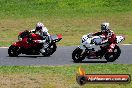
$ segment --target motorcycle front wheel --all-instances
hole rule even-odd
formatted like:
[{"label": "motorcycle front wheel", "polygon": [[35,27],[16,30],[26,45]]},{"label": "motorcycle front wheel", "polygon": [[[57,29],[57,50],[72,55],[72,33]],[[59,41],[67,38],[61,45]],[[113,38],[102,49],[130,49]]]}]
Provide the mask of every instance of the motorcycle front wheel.
[{"label": "motorcycle front wheel", "polygon": [[19,47],[15,46],[13,46],[11,45],[8,50],[8,52],[9,56],[13,57],[17,57],[19,54]]},{"label": "motorcycle front wheel", "polygon": [[116,45],[112,53],[107,52],[105,55],[105,59],[109,62],[114,62],[117,58],[118,60],[118,56],[119,57],[121,53],[121,48],[120,50],[119,46]]},{"label": "motorcycle front wheel", "polygon": [[72,54],[72,59],[75,60],[73,61],[77,63],[80,62],[85,59],[85,55],[81,53],[84,51],[78,47],[78,48],[75,49]]}]

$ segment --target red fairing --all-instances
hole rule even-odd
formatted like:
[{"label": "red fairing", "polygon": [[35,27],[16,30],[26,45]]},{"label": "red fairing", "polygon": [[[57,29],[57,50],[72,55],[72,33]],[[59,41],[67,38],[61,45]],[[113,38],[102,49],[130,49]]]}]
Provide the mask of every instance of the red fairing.
[{"label": "red fairing", "polygon": [[[33,47],[31,46],[36,46],[37,43],[28,43],[27,39],[29,38],[26,37],[21,40],[23,41],[19,41],[12,44],[14,46],[22,47],[22,46],[26,48]],[[29,35],[34,39],[32,40],[41,40],[41,37],[37,34],[33,34]],[[20,32],[19,34],[21,34]]]},{"label": "red fairing", "polygon": [[60,34],[56,35],[58,36],[58,39],[62,39],[62,35]]},{"label": "red fairing", "polygon": [[12,44],[14,46],[19,46],[17,47],[25,46],[23,47],[28,48],[32,45],[30,44],[28,44],[27,39],[29,38],[23,38],[22,41],[19,41]]},{"label": "red fairing", "polygon": [[16,42],[11,45],[16,46],[20,47],[18,46],[20,46],[19,42]]},{"label": "red fairing", "polygon": [[27,39],[29,38],[23,38],[22,41],[19,41],[12,44],[12,45],[20,47],[23,45],[26,45],[27,43]]},{"label": "red fairing", "polygon": [[41,40],[41,39],[40,35],[36,34],[32,33],[34,34],[31,34],[31,36],[33,39],[34,40]]}]

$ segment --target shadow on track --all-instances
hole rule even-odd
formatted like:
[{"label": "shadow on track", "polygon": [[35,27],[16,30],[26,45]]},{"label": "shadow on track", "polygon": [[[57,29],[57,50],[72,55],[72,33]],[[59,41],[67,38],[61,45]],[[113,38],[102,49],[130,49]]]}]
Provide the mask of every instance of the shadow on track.
[{"label": "shadow on track", "polygon": [[[24,57],[28,58],[32,58],[43,57],[51,57],[49,56],[40,56],[36,55],[32,56],[33,55],[29,56],[31,55],[27,55],[25,56],[17,56],[16,58]],[[9,57],[11,56],[6,56]]]},{"label": "shadow on track", "polygon": [[[107,61],[81,61],[83,62],[78,62],[81,63],[107,63]],[[75,63],[75,62],[74,61],[74,63]]]},{"label": "shadow on track", "polygon": [[83,61],[80,63],[107,63],[107,61]]}]

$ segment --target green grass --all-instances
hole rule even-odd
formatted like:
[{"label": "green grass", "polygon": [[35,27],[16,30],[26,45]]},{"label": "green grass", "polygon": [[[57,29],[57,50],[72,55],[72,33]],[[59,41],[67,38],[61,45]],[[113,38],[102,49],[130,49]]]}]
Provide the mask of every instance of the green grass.
[{"label": "green grass", "polygon": [[36,17],[43,17],[41,18],[49,17],[47,18],[54,17],[58,17],[56,18],[65,17],[63,18],[72,17],[78,17],[92,15],[94,14],[95,15],[99,14],[100,16],[103,12],[103,14],[106,14],[106,12],[111,13],[130,12],[131,12],[131,5],[132,1],[130,0],[111,0],[77,0],[21,0],[23,1],[17,0],[12,0],[8,1],[4,0],[1,0],[0,3],[1,7],[0,9],[1,13],[0,16],[3,18],[19,18]]},{"label": "green grass", "polygon": [[82,35],[91,32],[99,31],[100,29],[100,24],[105,21],[111,22],[110,23],[111,27],[115,32],[115,33],[119,35],[122,34],[126,36],[126,41],[125,39],[124,43],[132,43],[131,40],[132,30],[132,0],[21,0],[8,0],[10,1],[4,0],[0,0],[0,32],[0,46],[9,46],[14,42],[17,40],[17,36],[19,31],[22,31],[26,29],[30,30],[34,28],[36,23],[39,21],[43,22],[48,29],[51,34],[55,34],[60,33],[63,35],[63,40],[58,44],[61,45],[76,45],[80,44],[80,39]]},{"label": "green grass", "polygon": [[[132,87],[132,83],[128,84],[109,84],[109,87],[108,86],[108,84],[87,84],[81,87],[78,83],[77,85],[75,78],[76,78],[76,74],[78,71],[79,66],[77,65],[68,65],[66,66],[30,66],[0,66],[0,77],[1,81],[0,83],[1,87],[0,88],[3,87],[5,88],[9,86],[12,88],[27,88],[25,87],[32,88],[34,87],[41,88],[39,87],[44,88],[80,88],[106,88],[106,87],[111,88],[130,88]],[[130,74],[132,77],[132,65],[122,64],[95,64],[93,65],[79,65],[83,68],[84,68],[87,74]]]}]

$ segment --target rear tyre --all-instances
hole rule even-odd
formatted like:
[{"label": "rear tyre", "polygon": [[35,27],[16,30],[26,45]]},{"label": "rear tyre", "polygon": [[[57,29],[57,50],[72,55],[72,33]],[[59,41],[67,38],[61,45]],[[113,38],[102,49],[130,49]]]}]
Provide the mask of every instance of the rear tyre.
[{"label": "rear tyre", "polygon": [[72,58],[74,61],[74,62],[78,63],[79,62],[83,62],[81,61],[85,59],[85,55],[81,53],[84,51],[78,47],[78,48],[75,49],[72,54]]},{"label": "rear tyre", "polygon": [[44,53],[41,54],[44,56],[49,56],[53,54],[56,50],[57,47],[56,44],[51,45],[50,47],[46,48]]},{"label": "rear tyre", "polygon": [[118,60],[118,56],[119,57],[121,53],[121,48],[120,50],[119,46],[116,45],[113,52],[111,53],[106,53],[105,55],[105,59],[109,62],[114,62],[117,58]]},{"label": "rear tyre", "polygon": [[8,52],[9,56],[13,57],[17,57],[19,54],[19,47],[15,46],[13,46],[11,45],[8,50]]}]

